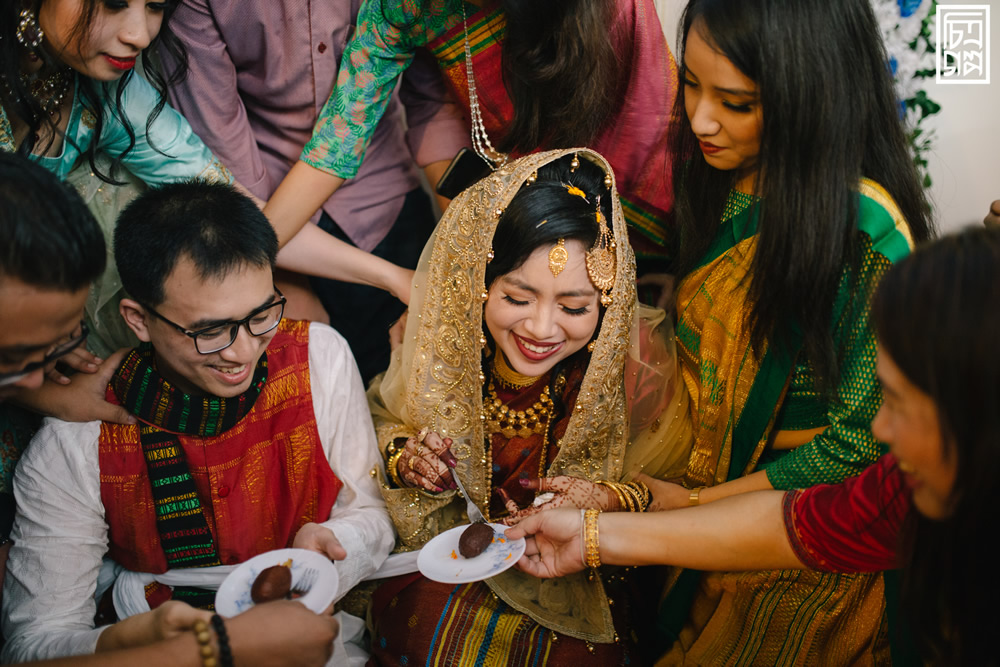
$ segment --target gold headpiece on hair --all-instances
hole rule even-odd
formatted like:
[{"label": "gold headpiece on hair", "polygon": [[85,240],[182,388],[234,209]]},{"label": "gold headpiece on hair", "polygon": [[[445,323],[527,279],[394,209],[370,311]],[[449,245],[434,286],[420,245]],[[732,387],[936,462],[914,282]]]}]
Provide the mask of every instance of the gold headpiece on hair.
[{"label": "gold headpiece on hair", "polygon": [[[588,274],[593,285],[602,292],[601,303],[607,308],[613,301],[610,291],[614,284],[616,264],[616,244],[600,210],[600,200],[598,196],[596,218],[598,224],[599,232],[594,244],[588,251],[586,257],[586,265]],[[551,264],[551,251],[550,253],[550,266]]]},{"label": "gold headpiece on hair", "polygon": [[563,271],[569,259],[568,251],[565,246],[565,240],[561,237],[556,244],[550,250],[548,256],[550,271],[555,278]]}]

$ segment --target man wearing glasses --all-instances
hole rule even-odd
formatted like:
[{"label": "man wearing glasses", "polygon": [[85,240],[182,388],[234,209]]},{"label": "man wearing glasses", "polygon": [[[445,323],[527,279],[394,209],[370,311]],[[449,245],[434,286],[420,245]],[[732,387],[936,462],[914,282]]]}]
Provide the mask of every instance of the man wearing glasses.
[{"label": "man wearing glasses", "polygon": [[14,467],[21,454],[21,445],[27,441],[39,418],[2,401],[22,390],[36,389],[43,383],[45,369],[82,344],[88,333],[82,319],[90,283],[103,272],[105,265],[105,245],[101,231],[77,194],[62,184],[43,168],[20,158],[0,152],[0,319],[0,455],[0,584],[3,580],[15,508],[12,485]]},{"label": "man wearing glasses", "polygon": [[393,530],[371,470],[381,461],[361,380],[346,342],[327,325],[282,320],[284,299],[272,283],[277,240],[266,218],[249,199],[226,186],[186,182],[146,192],[123,212],[115,232],[115,257],[127,297],[119,311],[142,344],[128,354],[109,384],[107,398],[135,415],[139,424],[45,422],[20,463],[15,480],[21,499],[5,592],[3,660],[17,661],[91,652],[120,646],[115,627],[94,629],[94,594],[105,553],[119,570],[112,598],[119,618],[147,610],[172,597],[197,605],[210,604],[229,567],[265,551],[292,546],[318,551],[337,561],[339,597],[376,570],[394,544]]}]

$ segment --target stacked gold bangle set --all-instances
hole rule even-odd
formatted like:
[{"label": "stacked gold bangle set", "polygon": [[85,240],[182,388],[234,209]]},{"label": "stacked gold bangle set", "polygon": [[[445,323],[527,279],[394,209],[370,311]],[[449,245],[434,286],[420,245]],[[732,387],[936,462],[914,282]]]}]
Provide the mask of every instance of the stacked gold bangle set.
[{"label": "stacked gold bangle set", "polygon": [[619,511],[642,512],[646,510],[649,504],[651,495],[648,487],[643,482],[635,481],[624,483],[619,483],[607,481],[598,481],[597,484],[604,486],[612,490],[619,500]]}]

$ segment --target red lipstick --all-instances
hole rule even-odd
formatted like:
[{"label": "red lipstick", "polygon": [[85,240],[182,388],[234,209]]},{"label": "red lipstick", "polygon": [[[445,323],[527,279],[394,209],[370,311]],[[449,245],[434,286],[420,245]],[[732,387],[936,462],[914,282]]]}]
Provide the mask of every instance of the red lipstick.
[{"label": "red lipstick", "polygon": [[105,54],[104,55],[105,60],[115,68],[122,71],[127,71],[133,69],[137,59],[134,57],[122,59]]},{"label": "red lipstick", "polygon": [[709,155],[714,154],[722,150],[722,148],[715,145],[707,142],[699,141],[700,149],[701,147],[702,152]]}]

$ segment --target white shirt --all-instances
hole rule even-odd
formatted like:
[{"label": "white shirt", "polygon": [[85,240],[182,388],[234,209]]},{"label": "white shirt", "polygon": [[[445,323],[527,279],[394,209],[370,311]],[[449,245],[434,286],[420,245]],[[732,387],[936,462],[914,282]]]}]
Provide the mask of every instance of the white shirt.
[{"label": "white shirt", "polygon": [[[47,418],[20,461],[13,486],[18,508],[11,536],[15,542],[8,561],[3,600],[3,630],[7,640],[1,658],[4,663],[93,653],[102,628],[94,628],[95,590],[102,559],[108,548],[108,528],[101,499],[98,450],[100,422],[72,423]],[[338,596],[346,594],[353,586],[376,571],[394,545],[394,531],[371,469],[382,464],[361,379],[346,341],[328,325],[311,323],[308,355],[314,411],[321,443],[333,471],[343,483],[325,526],[332,530],[347,552],[347,559],[335,563],[339,577]]]}]

